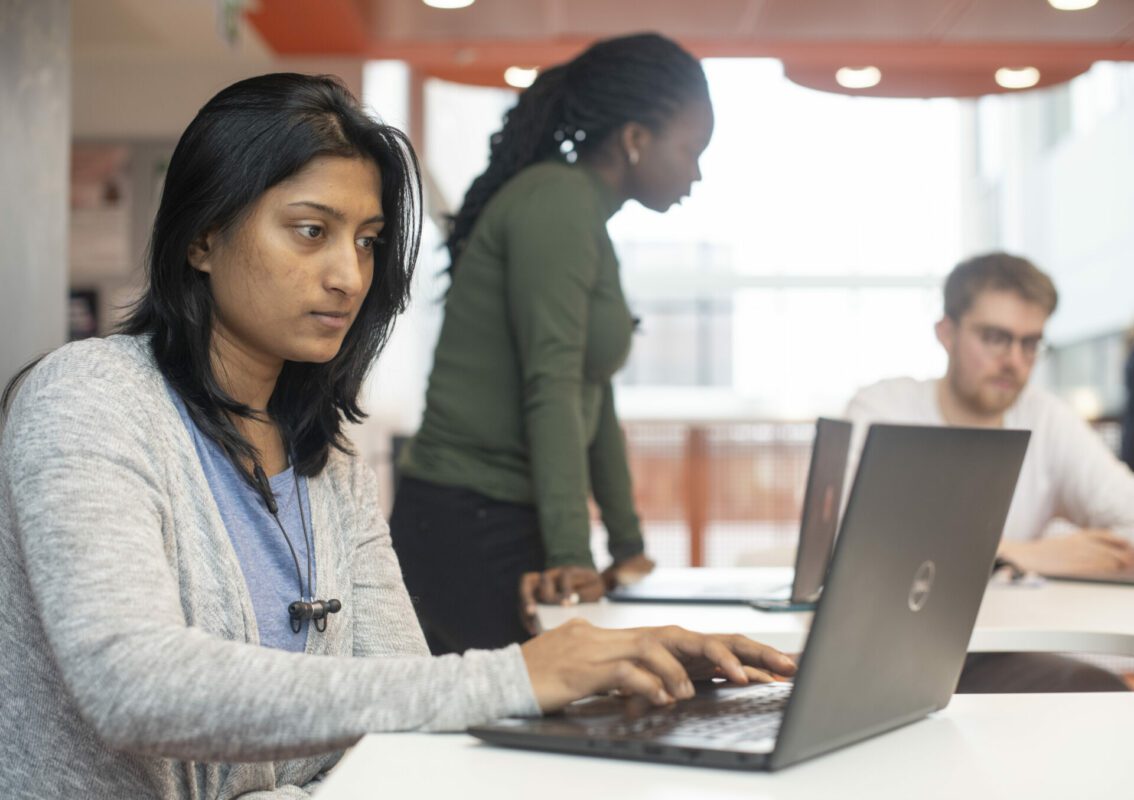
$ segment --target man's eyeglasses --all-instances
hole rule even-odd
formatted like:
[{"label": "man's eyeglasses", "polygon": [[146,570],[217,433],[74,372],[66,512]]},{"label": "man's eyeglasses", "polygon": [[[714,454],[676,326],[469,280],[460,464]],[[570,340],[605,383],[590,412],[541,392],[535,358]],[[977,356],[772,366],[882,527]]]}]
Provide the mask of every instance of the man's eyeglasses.
[{"label": "man's eyeglasses", "polygon": [[1047,342],[1039,335],[1018,337],[1008,330],[994,326],[974,325],[973,328],[987,353],[994,357],[1004,357],[1010,353],[1014,344],[1019,341],[1021,353],[1027,360],[1033,360],[1047,350],[1048,346]]}]

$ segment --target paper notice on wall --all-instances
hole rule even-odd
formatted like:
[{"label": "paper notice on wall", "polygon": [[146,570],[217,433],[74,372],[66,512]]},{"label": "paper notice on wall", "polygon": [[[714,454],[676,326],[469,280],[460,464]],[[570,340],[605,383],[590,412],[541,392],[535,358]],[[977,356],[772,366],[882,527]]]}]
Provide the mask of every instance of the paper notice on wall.
[{"label": "paper notice on wall", "polygon": [[76,145],[72,152],[72,171],[70,234],[70,265],[72,286],[91,286],[106,279],[127,276],[131,270],[130,239],[130,202],[129,149],[123,145]]}]

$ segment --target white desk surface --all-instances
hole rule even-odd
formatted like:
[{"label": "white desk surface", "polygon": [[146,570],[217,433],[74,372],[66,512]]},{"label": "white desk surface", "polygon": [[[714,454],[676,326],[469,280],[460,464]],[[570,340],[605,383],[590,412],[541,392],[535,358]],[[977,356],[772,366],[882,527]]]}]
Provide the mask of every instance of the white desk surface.
[{"label": "white desk surface", "polygon": [[846,797],[876,800],[956,800],[960,798],[1024,798],[1042,800],[1131,797],[1134,793],[1134,761],[1126,751],[1134,736],[1134,694],[956,695],[948,708],[927,719],[775,773],[738,772],[514,750],[486,745],[465,734],[381,734],[367,736],[347,754],[316,795],[317,800],[358,800],[374,798],[432,798],[573,800],[616,797],[621,800],[744,800]]},{"label": "white desk surface", "polygon": [[[970,644],[970,651],[1016,651],[1093,653],[1134,656],[1134,586],[1048,581],[1039,586],[989,584]],[[675,624],[698,631],[743,633],[787,652],[799,652],[805,642],[812,614],[808,613],[761,612],[744,605],[603,602],[568,607],[540,606],[539,616],[544,628],[554,627],[573,617],[582,617],[597,625],[615,628]],[[770,585],[784,575],[790,580],[790,570],[775,568],[703,569],[661,569],[654,574],[668,582],[692,578],[698,573],[711,572],[732,582],[749,574],[757,585]]]}]

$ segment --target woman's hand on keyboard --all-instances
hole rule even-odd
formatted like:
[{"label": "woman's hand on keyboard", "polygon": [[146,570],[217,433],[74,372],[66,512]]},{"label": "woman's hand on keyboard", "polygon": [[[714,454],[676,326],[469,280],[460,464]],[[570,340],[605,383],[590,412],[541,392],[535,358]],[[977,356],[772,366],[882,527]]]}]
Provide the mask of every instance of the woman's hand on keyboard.
[{"label": "woman's hand on keyboard", "polygon": [[573,701],[593,694],[612,691],[640,696],[660,706],[693,696],[693,680],[720,676],[739,684],[774,681],[777,676],[792,676],[795,671],[795,663],[782,652],[739,635],[700,634],[675,626],[655,628],[609,629],[599,628],[576,618],[527,642],[521,648],[537,701],[544,712],[557,710]]}]

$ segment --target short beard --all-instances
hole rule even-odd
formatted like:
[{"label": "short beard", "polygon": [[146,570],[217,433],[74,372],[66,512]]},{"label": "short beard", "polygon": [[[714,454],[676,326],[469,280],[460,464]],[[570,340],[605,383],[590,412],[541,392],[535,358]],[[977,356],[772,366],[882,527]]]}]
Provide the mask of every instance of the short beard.
[{"label": "short beard", "polygon": [[986,416],[1001,415],[1015,404],[1023,389],[1022,385],[1008,395],[1003,395],[998,393],[995,400],[991,400],[988,393],[979,390],[975,392],[961,392],[957,386],[953,386],[956,396],[974,413]]}]

